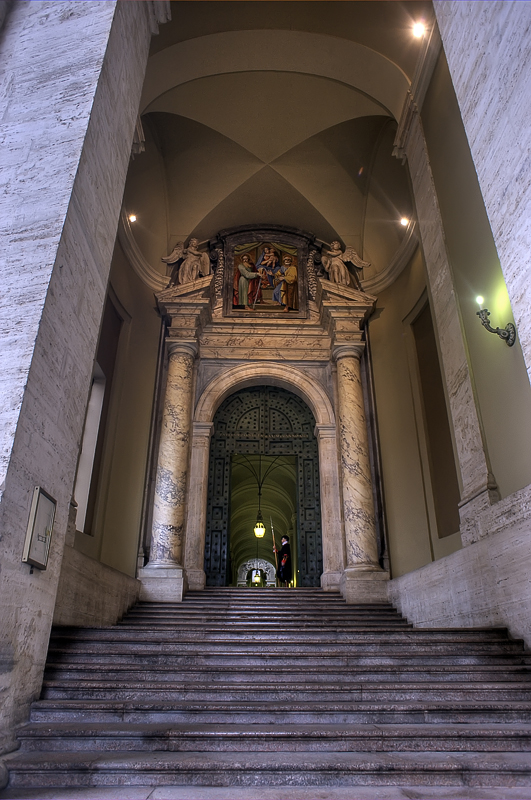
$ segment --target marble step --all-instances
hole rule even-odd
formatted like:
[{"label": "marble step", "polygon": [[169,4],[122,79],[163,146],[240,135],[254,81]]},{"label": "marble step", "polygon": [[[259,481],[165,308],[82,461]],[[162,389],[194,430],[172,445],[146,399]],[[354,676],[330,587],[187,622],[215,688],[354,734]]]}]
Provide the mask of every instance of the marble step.
[{"label": "marble step", "polygon": [[196,619],[229,617],[236,620],[250,619],[268,621],[294,620],[298,619],[335,620],[339,622],[357,621],[361,623],[371,621],[376,625],[388,623],[409,625],[408,621],[399,615],[388,612],[371,613],[367,612],[354,612],[343,609],[319,609],[285,608],[278,608],[254,607],[247,610],[234,608],[191,608],[183,604],[182,608],[171,610],[145,611],[137,610],[129,612],[121,620],[126,623],[131,620],[151,619],[158,620],[166,618],[179,619]]},{"label": "marble step", "polygon": [[446,659],[446,663],[464,663],[460,659],[480,658],[487,661],[498,658],[513,660],[517,663],[528,663],[531,655],[520,648],[500,643],[464,643],[450,647],[444,644],[394,645],[390,643],[328,643],[291,642],[268,646],[261,642],[174,642],[154,643],[137,641],[133,643],[122,643],[74,642],[63,647],[51,646],[49,651],[51,659],[65,658],[79,661],[79,658],[107,660],[129,658],[163,658],[162,663],[178,663],[184,659],[188,665],[196,660],[200,663],[215,660],[218,665],[247,664],[256,665],[281,662],[297,664],[307,663],[328,664],[335,662],[342,665],[373,662],[395,660],[398,664],[401,659],[413,664],[425,659],[427,664],[432,660]]},{"label": "marble step", "polygon": [[[486,683],[479,686],[469,682],[444,684],[440,682],[430,684],[410,683],[405,686],[372,683],[355,685],[347,688],[342,685],[324,685],[313,687],[303,684],[287,687],[280,682],[276,685],[262,686],[258,681],[253,684],[243,684],[230,688],[216,687],[215,703],[232,703],[238,705],[242,702],[273,703],[286,704],[308,702],[326,708],[329,701],[334,703],[419,701],[423,699],[440,702],[483,701],[494,698],[498,701],[531,701],[531,683],[500,684],[496,683]],[[134,683],[101,680],[97,681],[77,680],[73,681],[44,681],[41,697],[45,699],[95,699],[138,700],[142,702],[161,700],[208,703],[212,697],[212,688],[211,684],[195,685],[188,682],[162,682],[146,681]]]},{"label": "marble step", "polygon": [[[443,681],[449,683],[464,681],[492,681],[502,683],[517,682],[531,678],[531,668],[523,666],[507,666],[502,669],[499,665],[462,665],[449,670],[447,666],[433,666],[404,664],[399,671],[393,666],[380,666],[375,670],[362,666],[356,666],[340,671],[327,671],[324,676],[320,667],[305,667],[304,678],[306,683],[315,683],[320,686],[331,683],[349,685],[354,682],[389,682],[396,683]],[[91,663],[65,664],[48,662],[45,671],[45,680],[90,680],[104,676],[106,680],[147,682],[155,677],[159,681],[184,681],[188,683],[205,682],[209,684],[237,684],[250,682],[263,684],[269,682],[278,684],[278,674],[274,668],[254,670],[234,666],[227,670],[198,669],[176,670],[170,666],[157,664],[148,673],[144,666],[133,661],[120,665],[108,666],[103,672],[101,663]],[[289,685],[300,682],[301,676],[300,669],[284,668],[282,672],[282,683]]]},{"label": "marble step", "polygon": [[176,625],[191,627],[199,625],[206,625],[213,627],[229,623],[236,626],[245,627],[261,627],[268,631],[272,626],[291,629],[301,626],[307,628],[332,627],[344,627],[364,629],[386,627],[401,630],[412,630],[413,626],[404,620],[387,618],[383,619],[349,617],[327,616],[313,618],[289,614],[274,616],[269,620],[265,614],[251,614],[232,617],[226,614],[210,614],[163,614],[157,615],[147,614],[128,616],[118,624],[118,627],[136,628],[154,625],[165,627]]},{"label": "marble step", "polygon": [[504,786],[531,786],[531,755],[527,753],[394,753],[327,752],[321,753],[282,752],[250,753],[161,752],[151,753],[126,752],[58,753],[54,752],[20,753],[9,758],[10,786],[16,789],[30,786],[49,787],[147,786],[182,785],[209,786],[251,785],[255,786],[294,785],[316,786],[323,785],[347,786],[392,785]]},{"label": "marble step", "polygon": [[[420,652],[409,655],[403,653],[359,654],[352,653],[329,655],[323,653],[316,655],[311,652],[285,653],[265,652],[261,655],[233,649],[211,652],[183,651],[180,655],[165,653],[162,647],[141,652],[134,651],[135,664],[145,665],[151,669],[160,665],[176,668],[205,668],[226,670],[235,667],[276,670],[287,668],[292,670],[319,669],[327,671],[362,666],[374,669],[380,666],[395,666],[398,670],[404,665],[446,666],[450,669],[462,665],[531,665],[531,655],[508,653],[496,654],[479,652],[456,655],[445,653]],[[49,654],[55,662],[59,661],[63,664],[84,664],[96,659],[102,666],[129,663],[133,655],[126,648],[122,651],[115,650],[104,652],[87,649],[71,650],[52,649]]]},{"label": "marble step", "polygon": [[424,751],[430,752],[447,751],[518,752],[531,750],[531,725],[516,724],[502,725],[352,725],[348,726],[290,725],[269,726],[265,725],[242,726],[230,725],[209,726],[201,725],[100,723],[96,725],[88,723],[33,723],[21,728],[19,736],[22,752],[32,752],[44,750],[57,752],[90,750],[111,751],[121,750],[156,751],[254,752],[287,750],[292,751],[324,752],[329,751],[345,752]]},{"label": "marble step", "polygon": [[531,723],[531,703],[490,700],[441,702],[425,699],[420,700],[346,703],[328,701],[324,707],[322,703],[291,702],[287,708],[275,708],[271,702],[256,702],[222,703],[211,697],[206,702],[154,700],[150,702],[134,700],[71,700],[53,699],[36,701],[31,708],[31,722],[118,722],[151,723],[164,722],[253,725],[258,724],[358,724],[362,723],[377,724],[470,723],[474,724],[491,723]]},{"label": "marble step", "polygon": [[399,631],[395,629],[368,630],[319,628],[311,629],[299,628],[292,630],[280,626],[274,630],[269,626],[262,629],[258,626],[247,626],[243,628],[233,625],[227,631],[227,626],[184,626],[177,628],[154,628],[150,626],[145,628],[91,629],[78,633],[54,630],[49,642],[53,647],[88,643],[137,644],[145,645],[149,643],[164,644],[204,641],[238,643],[241,647],[260,641],[273,645],[302,640],[313,645],[334,646],[344,644],[350,647],[355,644],[366,646],[375,645],[380,649],[389,645],[406,647],[419,646],[451,645],[500,646],[505,650],[523,651],[523,640],[510,640],[496,632],[491,635],[469,634],[453,635],[443,631],[430,633],[411,630]]},{"label": "marble step", "polygon": [[[253,649],[257,641],[280,649],[295,646],[300,647],[342,648],[374,651],[403,649],[409,652],[420,648],[439,649],[448,652],[449,646],[452,651],[468,648],[488,650],[495,652],[524,652],[522,639],[505,639],[501,637],[478,637],[472,636],[450,637],[443,635],[417,636],[415,631],[374,633],[330,631],[325,630],[312,632],[302,631],[255,631],[251,629],[247,632],[231,627],[230,632],[221,628],[210,635],[208,628],[203,632],[200,627],[191,631],[171,630],[156,631],[152,630],[142,631],[118,629],[113,637],[113,630],[101,631],[99,636],[81,633],[77,635],[54,635],[49,642],[53,648],[62,645],[71,647],[84,646],[147,647],[154,645],[179,649],[187,642],[194,645],[214,643],[231,645],[236,644],[242,649]],[[204,642],[199,638],[204,632]]]}]

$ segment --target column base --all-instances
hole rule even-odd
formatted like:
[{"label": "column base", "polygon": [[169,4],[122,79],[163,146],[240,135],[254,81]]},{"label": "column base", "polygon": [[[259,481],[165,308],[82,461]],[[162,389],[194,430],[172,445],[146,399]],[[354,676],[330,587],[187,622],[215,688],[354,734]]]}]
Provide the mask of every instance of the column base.
[{"label": "column base", "polygon": [[322,574],[320,579],[322,591],[336,592],[340,591],[340,586],[342,574],[340,571],[335,572],[331,571],[327,571]]},{"label": "column base", "polygon": [[187,590],[196,591],[204,589],[206,584],[206,575],[203,569],[186,569],[186,578]]},{"label": "column base", "polygon": [[341,576],[340,591],[347,603],[358,604],[383,603],[388,602],[388,598],[387,589],[390,576],[388,572],[376,567],[365,567],[350,567],[346,568]]},{"label": "column base", "polygon": [[142,584],[139,597],[140,601],[159,602],[182,602],[186,589],[186,581],[183,568],[179,566],[157,567],[151,567],[148,565],[138,571],[138,578]]}]

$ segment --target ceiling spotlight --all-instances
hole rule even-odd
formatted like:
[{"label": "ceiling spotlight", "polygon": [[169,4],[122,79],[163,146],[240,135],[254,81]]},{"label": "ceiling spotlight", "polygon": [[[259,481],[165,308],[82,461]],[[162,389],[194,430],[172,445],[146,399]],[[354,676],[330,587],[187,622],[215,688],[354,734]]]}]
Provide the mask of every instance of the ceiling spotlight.
[{"label": "ceiling spotlight", "polygon": [[413,35],[417,38],[421,38],[424,34],[426,30],[424,23],[420,22],[418,22],[413,25]]},{"label": "ceiling spotlight", "polygon": [[132,214],[129,217],[129,221],[131,222],[135,222],[137,219],[136,215]]},{"label": "ceiling spotlight", "polygon": [[400,219],[400,224],[405,227],[408,225],[409,225],[410,220],[408,218],[404,217]]}]

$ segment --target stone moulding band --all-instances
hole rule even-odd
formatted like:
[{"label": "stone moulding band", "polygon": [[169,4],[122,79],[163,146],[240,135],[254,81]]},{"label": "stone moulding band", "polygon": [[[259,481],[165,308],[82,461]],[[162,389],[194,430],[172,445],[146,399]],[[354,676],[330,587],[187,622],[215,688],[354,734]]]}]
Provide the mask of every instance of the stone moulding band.
[{"label": "stone moulding band", "polygon": [[269,384],[274,386],[278,386],[294,393],[306,402],[312,411],[318,425],[325,424],[335,424],[335,415],[330,399],[324,390],[304,372],[287,364],[278,365],[265,362],[257,362],[253,364],[239,365],[214,378],[206,387],[196,406],[194,424],[201,422],[211,424],[216,410],[226,397],[240,389],[255,385]]}]

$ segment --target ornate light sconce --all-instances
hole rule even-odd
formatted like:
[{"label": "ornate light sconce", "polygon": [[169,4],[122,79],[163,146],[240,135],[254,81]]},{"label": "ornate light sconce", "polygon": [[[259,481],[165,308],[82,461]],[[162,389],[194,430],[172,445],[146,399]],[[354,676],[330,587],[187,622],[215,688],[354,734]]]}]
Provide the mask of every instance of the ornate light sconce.
[{"label": "ornate light sconce", "polygon": [[500,338],[504,340],[509,347],[513,346],[516,340],[516,329],[513,323],[508,323],[504,329],[498,327],[494,329],[490,324],[489,318],[490,314],[487,308],[482,308],[485,299],[479,295],[476,299],[480,308],[480,310],[476,312],[480,319],[481,323],[489,332],[497,334]]}]

